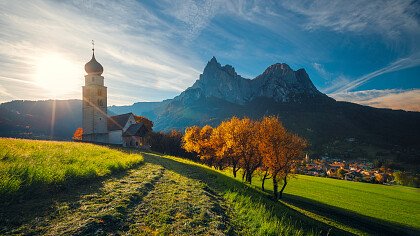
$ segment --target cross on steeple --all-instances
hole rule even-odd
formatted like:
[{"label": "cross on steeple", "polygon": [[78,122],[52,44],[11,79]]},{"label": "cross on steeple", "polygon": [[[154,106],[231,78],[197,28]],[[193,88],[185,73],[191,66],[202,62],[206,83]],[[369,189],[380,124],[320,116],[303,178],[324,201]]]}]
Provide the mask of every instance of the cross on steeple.
[{"label": "cross on steeple", "polygon": [[94,51],[94,40],[91,41],[92,45],[92,51]]}]

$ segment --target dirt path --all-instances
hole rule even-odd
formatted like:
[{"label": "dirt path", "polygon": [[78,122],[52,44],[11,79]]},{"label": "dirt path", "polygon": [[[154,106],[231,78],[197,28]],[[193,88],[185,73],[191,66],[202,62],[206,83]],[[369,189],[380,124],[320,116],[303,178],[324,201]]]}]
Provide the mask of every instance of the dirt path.
[{"label": "dirt path", "polygon": [[187,178],[168,170],[158,164],[146,163],[138,168],[131,170],[125,175],[108,179],[103,182],[101,187],[95,191],[80,195],[77,199],[56,202],[46,214],[42,214],[17,226],[0,229],[0,234],[49,235],[149,235],[153,234],[176,235],[221,235],[232,234],[223,200],[209,189],[206,185],[197,180]]}]

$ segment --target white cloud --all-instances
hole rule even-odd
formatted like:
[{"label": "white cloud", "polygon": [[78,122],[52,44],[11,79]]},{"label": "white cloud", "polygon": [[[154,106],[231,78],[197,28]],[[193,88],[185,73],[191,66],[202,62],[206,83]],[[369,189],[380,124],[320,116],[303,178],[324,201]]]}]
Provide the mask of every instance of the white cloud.
[{"label": "white cloud", "polygon": [[313,64],[312,62],[312,66],[318,73],[320,75],[325,79],[330,79],[331,75],[331,74],[327,72],[322,64],[314,62]]},{"label": "white cloud", "polygon": [[[84,70],[83,66],[90,58],[90,40],[94,39],[96,43],[96,58],[104,66],[106,85],[112,90],[117,87],[128,87],[137,92],[137,96],[131,96],[131,103],[140,100],[162,100],[173,94],[187,88],[198,77],[200,60],[188,48],[173,42],[171,35],[176,33],[177,29],[171,28],[169,24],[149,12],[146,8],[136,1],[106,1],[79,1],[67,2],[45,1],[32,1],[23,3],[13,2],[0,2],[0,25],[2,29],[0,36],[0,81],[5,91],[18,97],[34,99],[44,99],[45,94],[42,90],[26,89],[23,85],[19,90],[14,82],[4,79],[6,77],[30,83],[34,82],[34,76],[38,59],[45,53],[59,53],[76,64],[80,65],[80,81],[83,81]],[[78,84],[74,84],[74,93],[60,99],[80,97],[81,90]],[[129,100],[115,97],[110,98],[109,104],[120,104]],[[151,88],[161,96],[144,97]],[[3,92],[0,96],[1,101],[11,99]]]},{"label": "white cloud", "polygon": [[377,32],[391,37],[395,37],[400,35],[402,31],[411,31],[416,32],[419,28],[419,23],[417,19],[419,6],[418,2],[412,1],[389,1],[375,0],[365,1],[361,0],[345,1],[332,1],[322,0],[320,1],[286,1],[282,4],[285,8],[307,17],[306,23],[304,25],[308,30],[313,30],[325,27],[333,30],[342,32],[344,31],[359,32],[368,30],[373,32]]},{"label": "white cloud", "polygon": [[420,55],[416,54],[406,58],[402,58],[395,61],[391,63],[387,66],[383,68],[374,71],[349,82],[344,84],[338,84],[343,86],[337,86],[337,89],[330,92],[336,93],[340,93],[349,91],[353,90],[362,85],[366,83],[372,79],[377,77],[391,72],[398,71],[404,69],[413,67],[418,66],[420,65]]},{"label": "white cloud", "polygon": [[400,109],[410,111],[420,111],[420,89],[407,90],[390,89],[386,90],[368,90],[352,92],[344,92],[340,93],[330,94],[328,95],[339,101],[346,101],[374,107],[381,108]]}]

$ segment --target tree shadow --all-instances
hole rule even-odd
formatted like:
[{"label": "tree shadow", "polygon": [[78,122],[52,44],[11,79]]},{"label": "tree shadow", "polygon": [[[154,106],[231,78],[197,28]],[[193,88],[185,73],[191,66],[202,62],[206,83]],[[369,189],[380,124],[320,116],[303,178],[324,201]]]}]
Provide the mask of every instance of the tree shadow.
[{"label": "tree shadow", "polygon": [[[300,212],[290,207],[290,205],[308,211],[350,227],[367,234],[376,235],[420,235],[420,230],[415,228],[363,215],[340,208],[324,204],[313,200],[298,196],[289,194],[284,194],[284,200],[277,202],[273,201],[270,195],[241,182],[220,173],[214,170],[197,165],[193,165],[185,163],[173,159],[160,157],[161,154],[147,153],[143,153],[146,162],[160,165],[167,169],[190,178],[196,179],[205,183],[211,188],[223,193],[230,190],[237,191],[264,205],[268,209],[273,209],[271,212],[280,218],[286,215],[294,219],[300,219],[295,224],[296,227],[301,227],[306,231],[313,230],[322,234],[336,235],[353,235],[351,233],[307,216]],[[263,195],[265,200],[259,201]]]},{"label": "tree shadow", "polygon": [[284,198],[281,200],[294,206],[328,218],[334,219],[336,221],[349,226],[368,233],[376,235],[420,235],[420,230],[413,227],[408,226],[379,219],[367,216],[338,207],[333,206],[329,205],[310,199],[295,195],[284,193]]},{"label": "tree shadow", "polygon": [[[25,225],[29,225],[31,229],[36,230],[35,224],[38,225],[44,225],[47,223],[42,220],[60,213],[57,207],[62,203],[66,203],[72,209],[76,209],[80,206],[79,201],[82,196],[99,192],[104,185],[104,180],[111,178],[122,179],[128,174],[129,169],[125,170],[120,170],[106,176],[86,179],[58,186],[50,186],[35,190],[25,193],[22,198],[5,201],[3,199],[0,203],[0,235],[17,229]],[[137,168],[145,163],[140,163],[132,167]],[[32,234],[37,234],[43,232],[33,232]]]},{"label": "tree shadow", "polygon": [[313,232],[318,233],[320,232],[323,235],[352,235],[351,233],[311,218],[295,210],[280,202],[273,201],[269,195],[249,186],[220,173],[214,170],[197,165],[193,165],[172,159],[161,157],[160,154],[148,153],[142,152],[145,162],[147,162],[163,166],[167,170],[173,171],[188,178],[198,180],[206,184],[211,188],[221,193],[232,191],[237,192],[242,195],[249,197],[254,202],[263,205],[266,209],[270,209],[272,214],[280,219],[290,219],[289,223],[295,226],[295,228],[302,228],[307,233]]}]

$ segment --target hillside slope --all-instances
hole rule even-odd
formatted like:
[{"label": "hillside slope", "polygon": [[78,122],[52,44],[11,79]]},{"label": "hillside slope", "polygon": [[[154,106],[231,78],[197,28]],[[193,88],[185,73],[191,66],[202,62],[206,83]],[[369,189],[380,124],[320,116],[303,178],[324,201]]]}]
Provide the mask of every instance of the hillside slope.
[{"label": "hillside slope", "polygon": [[[420,227],[416,210],[418,192],[414,188],[400,187],[405,195],[396,200],[395,205],[403,205],[413,220],[398,219],[399,212],[388,212],[396,221],[380,215],[363,216],[365,210],[373,208],[367,203],[356,211],[348,209],[337,209],[328,203],[319,203],[317,198],[308,197],[304,189],[296,190],[304,183],[298,180],[291,181],[286,190],[286,198],[280,202],[274,202],[269,195],[213,169],[183,159],[150,153],[142,153],[145,164],[125,172],[121,172],[104,179],[82,183],[75,188],[71,186],[49,195],[37,196],[11,204],[0,203],[0,234],[63,235],[109,234],[130,235],[170,234],[179,235],[332,235],[367,234],[414,235],[420,233]],[[369,184],[361,185],[356,189],[342,181],[330,180],[343,186],[333,191],[340,191],[343,202],[352,195],[364,190],[371,192],[371,197],[379,202],[386,201],[387,197],[375,192],[378,186]],[[323,178],[309,177],[312,181],[311,188],[314,195],[323,195],[323,190],[318,188],[324,186],[316,183]],[[386,195],[399,194],[390,188]]]},{"label": "hillside slope", "polygon": [[18,100],[0,104],[0,137],[14,137],[40,139],[70,140],[76,128],[81,127],[82,121],[82,105],[81,100],[58,100],[36,101],[23,101]]},{"label": "hillside slope", "polygon": [[[288,130],[300,134],[311,142],[310,152],[319,154],[345,158],[394,159],[412,164],[420,164],[420,113],[399,110],[381,109],[345,102],[338,102],[317,90],[304,69],[294,70],[284,63],[277,63],[270,66],[260,75],[253,79],[246,79],[237,74],[232,66],[228,65],[223,66],[213,57],[207,64],[199,78],[193,85],[171,100],[166,100],[160,104],[136,103],[131,106],[131,112],[149,117],[154,122],[156,130],[168,130],[173,129],[184,130],[187,126],[209,124],[215,126],[221,122],[234,116],[246,116],[257,119],[267,115],[278,115]],[[116,114],[130,110],[127,106],[122,107],[114,106],[109,109]]]}]

